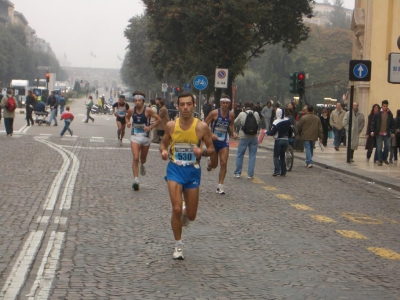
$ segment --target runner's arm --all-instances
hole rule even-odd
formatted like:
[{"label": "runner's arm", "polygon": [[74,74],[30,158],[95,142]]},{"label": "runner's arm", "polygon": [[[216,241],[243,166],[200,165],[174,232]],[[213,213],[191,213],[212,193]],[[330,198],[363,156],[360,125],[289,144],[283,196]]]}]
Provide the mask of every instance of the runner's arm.
[{"label": "runner's arm", "polygon": [[166,125],[164,135],[162,140],[160,144],[159,150],[161,154],[161,156],[163,160],[167,160],[168,158],[168,147],[170,143],[171,137],[171,133],[175,126],[175,122],[173,121],[169,121]]},{"label": "runner's arm", "polygon": [[125,117],[127,126],[129,129],[131,126],[131,124],[130,119],[133,114],[133,108],[130,108],[127,113]]},{"label": "runner's arm", "polygon": [[232,133],[232,137],[235,138],[237,137],[237,134],[234,129],[234,124],[235,116],[233,112],[228,113],[230,114],[230,124],[229,128],[231,133]]}]

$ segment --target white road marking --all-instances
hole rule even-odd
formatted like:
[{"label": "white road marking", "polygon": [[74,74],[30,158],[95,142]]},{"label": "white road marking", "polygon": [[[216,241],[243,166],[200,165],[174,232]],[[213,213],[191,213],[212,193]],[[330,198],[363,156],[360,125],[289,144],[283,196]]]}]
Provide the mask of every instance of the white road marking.
[{"label": "white road marking", "polygon": [[55,233],[57,232],[53,231],[50,238],[47,246],[41,264],[37,273],[36,279],[28,295],[28,299],[33,300],[41,300],[48,299],[56,273],[58,267],[61,250],[63,242],[65,237],[65,233],[61,232]]},{"label": "white road marking", "polygon": [[72,196],[73,196],[74,188],[78,173],[80,167],[80,163],[79,160],[74,153],[73,153],[68,150],[64,149],[62,150],[69,154],[72,159],[72,166],[67,179],[64,190],[61,200],[60,205],[60,210],[64,210],[62,209],[68,210],[71,208]]},{"label": "white road marking", "polygon": [[67,221],[67,218],[65,217],[57,217],[59,216],[55,217],[54,223],[56,224],[60,224],[65,225]]},{"label": "white road marking", "polygon": [[55,177],[53,181],[49,192],[47,197],[45,201],[44,208],[46,210],[53,210],[58,197],[62,182],[70,165],[70,161],[69,157],[65,154],[65,152],[54,146],[50,143],[46,141],[41,141],[41,139],[36,139],[39,141],[46,144],[60,153],[63,159],[63,163],[60,170]]},{"label": "white road marking", "polygon": [[47,224],[49,222],[49,218],[51,217],[48,216],[41,216],[40,218],[39,216],[36,222],[39,223],[43,223]]},{"label": "white road marking", "polygon": [[44,235],[44,231],[34,231],[30,233],[30,234],[22,249],[12,270],[6,281],[6,282],[0,294],[3,299],[16,299],[22,287],[25,282],[28,272],[31,268],[32,263],[35,258],[40,245],[42,241]]}]

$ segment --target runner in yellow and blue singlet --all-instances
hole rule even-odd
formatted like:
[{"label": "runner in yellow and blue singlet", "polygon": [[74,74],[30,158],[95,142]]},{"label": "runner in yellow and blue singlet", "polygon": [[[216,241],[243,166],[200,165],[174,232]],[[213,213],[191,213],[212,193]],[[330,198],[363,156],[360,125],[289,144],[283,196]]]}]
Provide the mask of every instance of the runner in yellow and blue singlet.
[{"label": "runner in yellow and blue singlet", "polygon": [[[193,221],[196,217],[199,198],[199,189],[201,173],[199,162],[201,156],[208,156],[215,152],[211,138],[211,133],[207,124],[193,117],[194,107],[194,98],[192,94],[188,93],[183,93],[178,96],[178,108],[180,117],[174,121],[169,121],[166,126],[165,131],[160,147],[161,156],[163,160],[169,159],[165,178],[167,182],[172,206],[172,212],[171,223],[175,241],[175,249],[173,255],[173,259],[183,260],[182,225],[187,226],[189,221]],[[201,141],[208,147],[205,149],[199,147]],[[183,198],[185,201],[185,207],[183,207]]]}]

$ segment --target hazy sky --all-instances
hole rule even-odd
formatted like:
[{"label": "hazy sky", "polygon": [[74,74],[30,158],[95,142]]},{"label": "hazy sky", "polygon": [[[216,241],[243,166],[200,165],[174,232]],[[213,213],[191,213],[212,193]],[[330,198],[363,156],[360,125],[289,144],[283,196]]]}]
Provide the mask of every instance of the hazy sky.
[{"label": "hazy sky", "polygon": [[[15,10],[23,14],[32,28],[36,30],[37,36],[49,42],[61,65],[69,64],[78,67],[121,68],[121,61],[117,60],[118,54],[123,60],[128,42],[123,33],[131,17],[144,13],[144,7],[141,0],[34,0],[10,0],[15,6]],[[355,0],[344,0],[344,7],[353,9]],[[324,0],[317,0],[318,3]],[[96,57],[91,56],[92,52]]]}]

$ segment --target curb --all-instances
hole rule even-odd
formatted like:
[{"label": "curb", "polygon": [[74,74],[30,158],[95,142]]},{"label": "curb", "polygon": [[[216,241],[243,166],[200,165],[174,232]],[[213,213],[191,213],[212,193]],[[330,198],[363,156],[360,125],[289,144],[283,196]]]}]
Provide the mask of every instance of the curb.
[{"label": "curb", "polygon": [[[343,168],[338,167],[337,163],[329,161],[322,162],[317,159],[313,158],[313,164],[323,168],[327,169],[346,174],[347,175],[354,176],[360,179],[363,179],[369,182],[383,186],[391,189],[400,192],[400,183],[398,179],[397,179],[374,173],[371,173],[371,176],[366,175],[366,172],[358,169],[350,168],[347,170]],[[268,150],[272,152],[274,150],[267,146],[259,145],[259,147]],[[294,158],[304,160],[304,157],[297,155],[294,151]],[[344,164],[348,165],[347,163]]]}]

